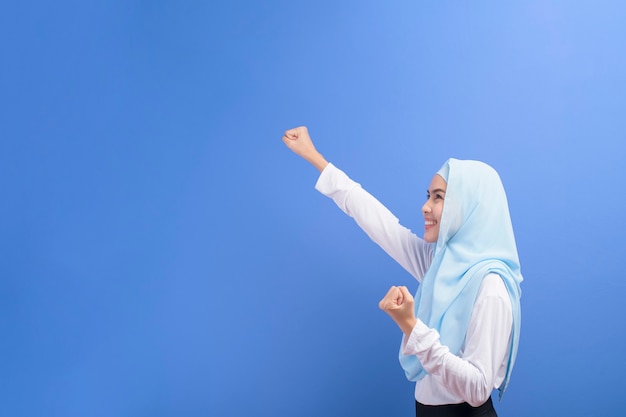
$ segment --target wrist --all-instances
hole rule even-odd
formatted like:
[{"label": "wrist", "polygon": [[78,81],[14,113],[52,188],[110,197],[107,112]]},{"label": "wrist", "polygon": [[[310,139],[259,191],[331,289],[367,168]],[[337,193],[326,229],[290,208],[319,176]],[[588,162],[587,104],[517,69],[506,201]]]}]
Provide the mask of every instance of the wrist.
[{"label": "wrist", "polygon": [[328,162],[318,151],[314,150],[310,155],[305,156],[305,159],[315,167],[318,171],[322,172],[324,169],[328,164]]},{"label": "wrist", "polygon": [[412,317],[405,320],[404,320],[400,323],[398,323],[400,328],[407,338],[410,336],[418,320],[414,317]]}]

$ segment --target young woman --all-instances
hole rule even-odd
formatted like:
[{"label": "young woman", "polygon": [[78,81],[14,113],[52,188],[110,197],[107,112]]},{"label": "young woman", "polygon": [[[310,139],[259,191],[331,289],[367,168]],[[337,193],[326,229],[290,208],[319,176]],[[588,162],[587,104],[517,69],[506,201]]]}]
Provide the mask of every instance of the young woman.
[{"label": "young woman", "polygon": [[502,395],[508,384],[517,351],[520,329],[520,284],[522,280],[516,246],[505,193],[498,174],[483,162],[451,159],[434,175],[427,192],[427,200],[422,208],[424,219],[424,239],[420,238],[398,223],[398,219],[378,201],[322,156],[316,149],[305,126],[285,131],[282,139],[289,149],[309,162],[321,172],[315,188],[333,200],[347,214],[380,246],[419,281],[415,299],[405,287],[391,287],[378,306],[390,315],[404,333],[400,349],[399,359],[408,379],[415,382],[416,415],[421,417],[436,416],[496,416],[491,399],[492,390],[499,389]]}]

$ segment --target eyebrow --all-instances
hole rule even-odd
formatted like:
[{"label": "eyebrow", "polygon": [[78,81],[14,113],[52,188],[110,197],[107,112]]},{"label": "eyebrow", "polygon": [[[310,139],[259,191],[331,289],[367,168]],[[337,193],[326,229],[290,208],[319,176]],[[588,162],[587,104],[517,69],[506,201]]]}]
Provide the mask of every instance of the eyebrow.
[{"label": "eyebrow", "polygon": [[427,193],[430,194],[431,192],[434,193],[440,192],[445,194],[446,192],[445,190],[438,188],[436,189],[435,189],[431,191],[427,190]]}]

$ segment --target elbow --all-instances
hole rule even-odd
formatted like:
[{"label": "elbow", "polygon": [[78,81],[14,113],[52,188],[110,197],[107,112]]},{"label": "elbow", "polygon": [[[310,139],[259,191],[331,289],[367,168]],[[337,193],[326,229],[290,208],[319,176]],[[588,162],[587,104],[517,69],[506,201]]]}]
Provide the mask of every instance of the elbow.
[{"label": "elbow", "polygon": [[468,404],[475,408],[479,407],[485,403],[489,399],[490,395],[488,395],[483,398],[479,400],[475,401],[468,401]]},{"label": "elbow", "polygon": [[478,407],[482,405],[490,398],[492,390],[491,386],[482,378],[481,380],[476,382],[475,386],[470,391],[465,399],[466,402],[473,407]]}]

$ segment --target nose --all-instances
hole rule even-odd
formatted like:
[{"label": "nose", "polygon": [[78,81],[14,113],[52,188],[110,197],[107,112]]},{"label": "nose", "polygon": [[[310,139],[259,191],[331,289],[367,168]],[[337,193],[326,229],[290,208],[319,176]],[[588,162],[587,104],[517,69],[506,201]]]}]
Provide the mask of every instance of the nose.
[{"label": "nose", "polygon": [[431,211],[431,209],[427,203],[425,203],[422,207],[422,213],[425,214],[430,213]]}]

